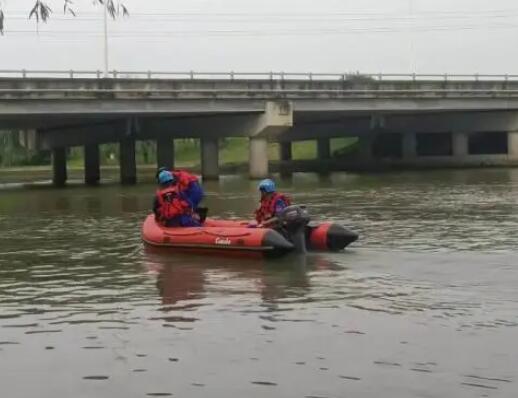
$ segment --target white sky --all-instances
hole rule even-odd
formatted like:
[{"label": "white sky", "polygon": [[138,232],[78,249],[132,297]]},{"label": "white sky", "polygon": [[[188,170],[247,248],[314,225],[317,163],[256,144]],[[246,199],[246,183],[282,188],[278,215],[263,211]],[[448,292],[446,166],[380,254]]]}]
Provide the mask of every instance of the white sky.
[{"label": "white sky", "polygon": [[[110,21],[110,69],[181,71],[236,71],[349,72],[358,71],[366,73],[390,72],[451,73],[518,73],[518,57],[516,49],[518,34],[518,2],[508,0],[261,0],[125,0],[132,15],[128,20]],[[27,20],[28,11],[35,0],[1,0],[6,14],[6,33],[0,40],[0,69],[103,69],[102,9],[92,5],[92,0],[74,0],[78,18],[64,17],[62,13],[63,0],[48,0],[55,12],[48,25],[39,25],[38,35],[35,22]]]}]

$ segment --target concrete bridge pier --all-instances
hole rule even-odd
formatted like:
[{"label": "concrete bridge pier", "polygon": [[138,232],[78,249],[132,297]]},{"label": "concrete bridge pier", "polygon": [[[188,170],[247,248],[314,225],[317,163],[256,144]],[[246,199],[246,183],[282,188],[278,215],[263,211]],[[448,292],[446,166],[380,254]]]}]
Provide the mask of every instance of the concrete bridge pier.
[{"label": "concrete bridge pier", "polygon": [[417,134],[412,132],[408,132],[403,134],[402,139],[402,156],[404,160],[414,160],[417,156]]},{"label": "concrete bridge pier", "polygon": [[370,135],[364,134],[366,135],[361,135],[359,138],[359,156],[361,161],[366,163],[370,162],[373,158],[373,145],[374,137]]},{"label": "concrete bridge pier", "polygon": [[279,142],[279,158],[281,162],[280,165],[280,171],[281,177],[285,177],[288,178],[292,176],[291,170],[287,167],[287,163],[292,160],[292,143],[289,141],[285,142]]},{"label": "concrete bridge pier", "polygon": [[201,155],[202,177],[205,180],[219,180],[219,143],[217,138],[201,138]]},{"label": "concrete bridge pier", "polygon": [[251,137],[249,141],[249,175],[251,179],[260,179],[267,178],[269,173],[268,162],[269,164],[268,151],[268,142],[266,138],[262,137]]},{"label": "concrete bridge pier", "polygon": [[317,158],[320,162],[319,163],[318,172],[323,176],[330,174],[329,163],[327,162],[331,159],[331,155],[330,138],[317,138]]},{"label": "concrete bridge pier", "polygon": [[157,167],[166,167],[171,171],[174,167],[174,139],[170,138],[166,136],[159,136],[157,139]]},{"label": "concrete bridge pier", "polygon": [[454,132],[452,135],[452,153],[454,157],[461,158],[466,157],[469,153],[469,135],[464,132]]},{"label": "concrete bridge pier", "polygon": [[291,161],[292,159],[292,143],[290,142],[280,142],[279,145],[279,157],[281,161]]},{"label": "concrete bridge pier", "polygon": [[319,160],[329,160],[331,157],[330,139],[328,138],[321,138],[317,139],[317,156]]},{"label": "concrete bridge pier", "polygon": [[62,187],[66,185],[67,178],[66,153],[66,148],[62,147],[60,148],[54,148],[52,151],[53,180],[53,184],[58,187]]},{"label": "concrete bridge pier", "polygon": [[99,144],[89,144],[84,146],[84,172],[85,184],[93,186],[99,184],[100,178],[100,163]]},{"label": "concrete bridge pier", "polygon": [[132,185],[136,184],[137,180],[135,141],[134,137],[126,137],[120,141],[120,178],[121,184],[126,185]]},{"label": "concrete bridge pier", "polygon": [[508,157],[511,159],[518,159],[518,132],[508,132]]}]

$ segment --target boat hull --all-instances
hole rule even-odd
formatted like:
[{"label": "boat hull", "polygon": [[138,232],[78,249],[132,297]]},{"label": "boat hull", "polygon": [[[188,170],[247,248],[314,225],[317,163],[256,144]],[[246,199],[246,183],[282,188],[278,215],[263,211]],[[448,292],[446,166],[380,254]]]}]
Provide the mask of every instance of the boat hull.
[{"label": "boat hull", "polygon": [[201,227],[164,227],[156,223],[153,215],[148,215],[142,227],[142,237],[144,242],[152,246],[178,249],[186,251],[209,252],[257,253],[272,256],[277,256],[285,254],[293,250],[293,245],[277,231],[264,228],[248,228],[244,226],[237,226],[231,227],[205,224]]}]

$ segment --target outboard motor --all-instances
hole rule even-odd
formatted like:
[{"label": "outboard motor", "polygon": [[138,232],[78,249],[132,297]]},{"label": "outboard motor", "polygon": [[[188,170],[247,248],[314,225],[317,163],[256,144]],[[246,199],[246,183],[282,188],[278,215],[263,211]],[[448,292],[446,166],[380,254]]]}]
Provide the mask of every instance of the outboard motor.
[{"label": "outboard motor", "polygon": [[293,244],[297,253],[307,253],[306,243],[305,230],[310,220],[310,217],[305,207],[294,205],[285,208],[277,217],[278,221],[278,225],[281,230]]}]

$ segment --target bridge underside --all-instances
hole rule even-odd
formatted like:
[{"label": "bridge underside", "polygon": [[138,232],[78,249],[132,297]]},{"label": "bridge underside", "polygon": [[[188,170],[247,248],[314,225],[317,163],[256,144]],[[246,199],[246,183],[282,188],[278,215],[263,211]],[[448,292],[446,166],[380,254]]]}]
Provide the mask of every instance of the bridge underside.
[{"label": "bridge underside", "polygon": [[[199,138],[203,178],[219,178],[218,140],[227,137],[247,137],[249,141],[250,177],[261,178],[269,174],[268,141],[280,142],[281,173],[304,167],[326,170],[337,169],[365,169],[395,167],[452,167],[486,165],[513,165],[518,163],[518,82],[399,82],[363,80],[353,81],[194,81],[51,79],[0,79],[0,130],[20,130],[21,141],[30,148],[53,151],[54,182],[60,186],[66,182],[66,148],[80,146],[85,148],[85,182],[92,184],[99,182],[99,144],[116,142],[120,144],[121,181],[128,184],[136,182],[135,144],[136,140],[155,140],[157,144],[157,164],[172,167],[174,163],[174,140],[178,138]],[[318,160],[312,163],[292,162],[291,142],[316,139]],[[349,154],[336,154],[331,151],[330,140],[339,137],[357,137],[357,142]]]},{"label": "bridge underside", "polygon": [[[100,181],[99,144],[120,142],[121,182],[136,183],[135,144],[136,140],[153,140],[157,142],[157,165],[174,166],[174,140],[180,138],[199,138],[201,142],[202,173],[205,179],[217,179],[219,174],[218,140],[225,137],[249,137],[250,177],[261,178],[269,175],[267,141],[280,142],[280,171],[284,173],[301,170],[359,170],[382,169],[389,167],[462,167],[518,165],[518,111],[452,112],[394,113],[350,112],[332,110],[327,112],[302,112],[271,101],[261,112],[251,111],[236,114],[226,113],[163,115],[147,115],[127,117],[103,116],[33,117],[25,120],[20,136],[23,143],[33,149],[53,151],[54,181],[58,186],[66,183],[65,147],[83,146],[85,150],[85,181],[89,184],[96,184]],[[318,155],[315,161],[292,161],[291,142],[317,140]],[[357,137],[358,141],[354,150],[346,156],[340,157],[330,151],[330,140],[338,137]],[[4,118],[1,126],[9,125],[8,119]]]}]

